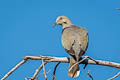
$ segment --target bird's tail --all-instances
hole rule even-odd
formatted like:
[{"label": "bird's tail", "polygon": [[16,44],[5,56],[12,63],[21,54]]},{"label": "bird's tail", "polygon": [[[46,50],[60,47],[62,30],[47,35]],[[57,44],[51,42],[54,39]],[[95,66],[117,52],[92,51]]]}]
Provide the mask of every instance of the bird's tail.
[{"label": "bird's tail", "polygon": [[[70,61],[68,73],[69,76],[74,78],[79,76],[80,72],[79,64],[75,64],[77,65],[73,66],[77,61],[74,61],[76,60],[72,57],[70,57]],[[71,69],[71,67],[72,67],[72,68]]]}]

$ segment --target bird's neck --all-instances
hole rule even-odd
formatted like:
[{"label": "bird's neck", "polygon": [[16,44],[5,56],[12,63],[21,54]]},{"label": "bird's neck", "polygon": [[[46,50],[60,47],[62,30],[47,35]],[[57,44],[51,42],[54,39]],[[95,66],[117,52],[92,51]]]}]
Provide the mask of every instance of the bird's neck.
[{"label": "bird's neck", "polygon": [[62,26],[63,29],[71,26],[73,24],[70,22],[68,23],[63,23]]}]

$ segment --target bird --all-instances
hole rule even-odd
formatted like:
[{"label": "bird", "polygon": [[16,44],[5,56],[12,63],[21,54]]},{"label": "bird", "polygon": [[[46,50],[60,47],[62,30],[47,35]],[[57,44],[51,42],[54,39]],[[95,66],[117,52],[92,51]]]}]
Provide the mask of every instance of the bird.
[{"label": "bird", "polygon": [[70,69],[75,63],[79,62],[82,58],[82,57],[87,49],[88,47],[88,42],[89,40],[88,35],[88,31],[84,28],[77,26],[73,24],[72,23],[68,17],[66,16],[58,16],[54,25],[54,26],[61,25],[62,27],[62,45],[65,50],[70,56],[70,61],[69,65],[68,74],[70,77],[75,78],[79,76],[80,72],[79,64],[76,64],[70,71]]}]

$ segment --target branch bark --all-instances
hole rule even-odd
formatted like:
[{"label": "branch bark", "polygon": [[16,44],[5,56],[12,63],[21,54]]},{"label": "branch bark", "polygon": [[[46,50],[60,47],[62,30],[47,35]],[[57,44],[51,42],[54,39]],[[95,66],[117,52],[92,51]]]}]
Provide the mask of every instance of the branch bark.
[{"label": "branch bark", "polygon": [[[5,80],[11,73],[12,75],[12,71],[13,72],[23,64],[27,61],[30,60],[44,60],[46,62],[58,62],[69,63],[69,58],[65,57],[58,57],[44,56],[25,56],[24,59],[25,60],[23,60],[19,63],[6,74],[1,80]],[[94,61],[89,59],[90,60],[86,60],[81,63],[82,64],[88,64],[99,65],[112,67],[120,69],[120,63],[111,62],[107,61],[100,60],[96,60]],[[95,62],[96,61],[97,61],[97,63]]]},{"label": "branch bark", "polygon": [[34,80],[40,71],[43,67],[43,65],[47,64],[47,62],[44,62],[44,63],[39,66],[39,67],[35,72],[31,79],[32,80]]},{"label": "branch bark", "polygon": [[88,77],[92,80],[94,80],[91,74],[90,75],[90,70],[88,70]]},{"label": "branch bark", "polygon": [[115,8],[118,10],[120,10],[120,8]]},{"label": "branch bark", "polygon": [[61,62],[58,62],[55,67],[54,70],[52,80],[56,79],[55,78],[55,73],[57,68],[60,63]]},{"label": "branch bark", "polygon": [[23,60],[19,63],[6,74],[1,80],[4,80],[17,69],[28,60]]},{"label": "branch bark", "polygon": [[45,71],[44,60],[42,60],[43,68],[43,69],[45,80],[47,80],[47,76]]},{"label": "branch bark", "polygon": [[108,80],[112,80],[120,75],[120,72],[118,73],[114,76],[113,77],[108,79]]}]

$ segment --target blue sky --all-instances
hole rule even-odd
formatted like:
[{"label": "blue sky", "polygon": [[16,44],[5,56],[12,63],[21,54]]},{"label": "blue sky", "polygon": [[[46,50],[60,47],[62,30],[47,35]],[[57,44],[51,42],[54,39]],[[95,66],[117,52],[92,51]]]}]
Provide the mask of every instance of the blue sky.
[{"label": "blue sky", "polygon": [[[61,33],[62,29],[60,25],[54,28],[52,28],[52,24],[54,23],[56,18],[59,16],[64,15],[69,17],[73,24],[84,27],[88,30],[89,34],[90,41],[89,42],[89,46],[85,55],[90,56],[95,59],[111,61],[120,63],[120,46],[119,48],[120,42],[120,11],[115,9],[120,7],[120,0],[0,0],[0,58],[0,64],[1,62],[0,71],[0,78],[1,78],[12,68],[23,59],[24,56],[37,56],[42,55],[46,56],[69,57],[69,55],[67,54],[62,46],[61,41]],[[91,73],[96,80],[105,80],[113,76],[118,72],[119,72],[119,69],[109,67],[92,65],[88,65],[86,69],[84,71],[83,66],[84,65],[80,65],[81,69],[81,73],[79,77],[74,79],[68,76],[67,72],[68,70],[68,64],[66,63],[61,63],[57,70],[56,75],[56,80],[90,80],[87,76],[87,71],[91,69]],[[31,77],[34,73],[35,71],[41,63],[40,61],[29,61],[26,63],[18,69],[10,76],[5,80],[24,80],[25,77]],[[45,66],[46,70],[47,71],[51,70],[47,76],[48,76],[48,80],[51,80],[52,72],[54,67],[56,63],[50,63]],[[43,74],[39,79],[44,79],[44,78]],[[120,76],[117,78],[113,80],[119,80]]]}]

